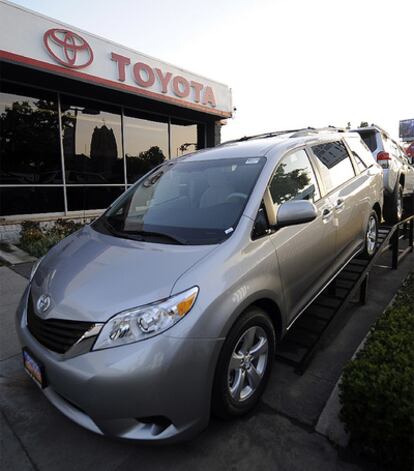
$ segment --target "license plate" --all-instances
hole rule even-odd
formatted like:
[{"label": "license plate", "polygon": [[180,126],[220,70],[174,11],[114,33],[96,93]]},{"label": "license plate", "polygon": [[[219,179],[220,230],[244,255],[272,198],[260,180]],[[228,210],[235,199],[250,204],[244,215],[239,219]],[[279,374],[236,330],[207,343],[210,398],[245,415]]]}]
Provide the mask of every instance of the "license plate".
[{"label": "license plate", "polygon": [[25,370],[40,388],[44,388],[46,385],[44,369],[43,365],[36,359],[34,357],[27,349],[23,349],[23,362]]}]

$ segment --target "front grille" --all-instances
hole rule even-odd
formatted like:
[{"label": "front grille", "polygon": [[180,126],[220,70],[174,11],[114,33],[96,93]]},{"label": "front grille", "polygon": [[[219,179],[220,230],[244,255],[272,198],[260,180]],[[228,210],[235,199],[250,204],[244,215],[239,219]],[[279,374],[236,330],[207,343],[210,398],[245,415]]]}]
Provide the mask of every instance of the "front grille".
[{"label": "front grille", "polygon": [[32,296],[30,293],[27,309],[27,322],[28,328],[32,335],[43,345],[50,350],[63,354],[69,350],[82,336],[86,332],[95,325],[94,323],[59,319],[51,319],[43,320],[35,313]]}]

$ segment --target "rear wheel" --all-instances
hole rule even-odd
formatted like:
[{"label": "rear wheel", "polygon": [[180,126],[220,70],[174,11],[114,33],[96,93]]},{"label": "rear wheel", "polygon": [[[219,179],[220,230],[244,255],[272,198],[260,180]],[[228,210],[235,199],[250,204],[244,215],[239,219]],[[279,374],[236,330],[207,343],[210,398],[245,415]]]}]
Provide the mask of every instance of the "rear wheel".
[{"label": "rear wheel", "polygon": [[250,411],[257,403],[264,390],[270,374],[275,352],[275,333],[273,325],[267,314],[261,309],[257,307],[251,307],[236,321],[224,343],[218,362],[216,372],[212,398],[212,410],[215,416],[227,419],[243,415]]},{"label": "rear wheel", "polygon": [[386,222],[390,224],[394,224],[402,219],[403,211],[403,189],[402,184],[398,183],[392,195],[385,198],[384,205],[384,218]]},{"label": "rear wheel", "polygon": [[413,193],[405,198],[404,199],[404,211],[406,212],[407,216],[413,215],[414,213],[414,191]]},{"label": "rear wheel", "polygon": [[372,258],[375,253],[377,245],[378,237],[378,217],[375,211],[372,211],[369,216],[365,236],[365,243],[364,250],[363,254],[365,258]]}]

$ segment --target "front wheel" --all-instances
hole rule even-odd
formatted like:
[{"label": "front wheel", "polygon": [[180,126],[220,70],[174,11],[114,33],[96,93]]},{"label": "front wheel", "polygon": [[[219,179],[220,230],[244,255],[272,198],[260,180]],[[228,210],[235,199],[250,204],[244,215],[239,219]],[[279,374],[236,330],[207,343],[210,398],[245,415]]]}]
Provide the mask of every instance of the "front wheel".
[{"label": "front wheel", "polygon": [[363,253],[364,257],[369,259],[372,258],[375,253],[377,245],[378,239],[378,217],[375,211],[372,211],[369,216],[366,230],[365,235],[365,244]]},{"label": "front wheel", "polygon": [[269,377],[275,353],[275,345],[276,337],[273,325],[267,314],[261,308],[253,307],[245,311],[234,325],[225,341],[220,354],[217,366],[212,398],[212,410],[214,415],[226,419],[246,414],[255,406],[263,392]]}]

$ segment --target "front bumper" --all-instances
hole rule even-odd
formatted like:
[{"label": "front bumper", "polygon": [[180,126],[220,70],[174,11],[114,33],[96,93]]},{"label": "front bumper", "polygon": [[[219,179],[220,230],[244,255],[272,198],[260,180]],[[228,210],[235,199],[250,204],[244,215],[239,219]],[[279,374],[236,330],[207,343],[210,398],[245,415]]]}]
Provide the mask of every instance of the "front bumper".
[{"label": "front bumper", "polygon": [[17,311],[16,326],[22,346],[27,347],[44,366],[47,386],[42,390],[47,398],[65,415],[80,425],[94,432],[116,437],[149,441],[172,441],[191,438],[207,426],[210,414],[210,399],[215,367],[222,341],[218,339],[182,339],[163,334],[137,343],[98,351],[93,351],[68,359],[45,348],[29,332],[26,323],[27,289]]}]

